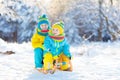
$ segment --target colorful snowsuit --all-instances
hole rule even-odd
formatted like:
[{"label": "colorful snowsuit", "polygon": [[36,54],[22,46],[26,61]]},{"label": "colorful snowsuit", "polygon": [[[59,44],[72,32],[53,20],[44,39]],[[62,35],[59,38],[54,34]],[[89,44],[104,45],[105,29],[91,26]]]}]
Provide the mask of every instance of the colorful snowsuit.
[{"label": "colorful snowsuit", "polygon": [[[69,46],[66,40],[67,39],[61,40],[63,41],[58,41],[51,38],[49,37],[51,36],[47,36],[45,39],[44,46],[45,47],[44,54],[44,69],[52,68],[54,66],[49,64],[53,64],[54,60],[57,59],[58,59],[58,62],[64,62],[68,63],[71,57],[71,55],[69,51]],[[70,66],[67,64],[60,67],[61,70],[65,70]]]},{"label": "colorful snowsuit", "polygon": [[48,18],[47,19],[46,15],[41,15],[43,16],[40,16],[38,24],[38,27],[36,28],[36,32],[33,36],[31,40],[32,42],[32,46],[34,49],[34,58],[35,64],[35,68],[42,68],[43,66],[43,46],[45,37],[48,35],[48,32],[42,32],[40,25],[43,24],[47,24],[48,26],[48,31],[50,28]]},{"label": "colorful snowsuit", "polygon": [[34,49],[34,57],[35,61],[34,59],[35,63],[35,67],[37,68],[41,68],[43,65],[43,46],[44,40],[46,36],[47,35],[44,36],[37,33],[35,33],[32,38],[32,45]]}]

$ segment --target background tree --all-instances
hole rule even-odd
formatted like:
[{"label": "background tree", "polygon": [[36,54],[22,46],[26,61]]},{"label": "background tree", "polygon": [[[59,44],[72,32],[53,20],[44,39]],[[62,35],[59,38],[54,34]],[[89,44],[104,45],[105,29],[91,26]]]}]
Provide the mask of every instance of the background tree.
[{"label": "background tree", "polygon": [[44,13],[47,14],[52,24],[61,20],[63,20],[65,24],[65,30],[66,36],[70,44],[80,44],[81,42],[88,41],[106,41],[106,42],[111,40],[114,41],[119,40],[120,36],[120,4],[119,6],[120,0],[43,0],[45,1],[39,0],[16,0],[18,1],[12,0],[1,0],[0,5],[1,9],[0,10],[0,22],[1,20],[0,27],[0,38],[4,38],[3,39],[11,42],[15,41],[21,43],[25,41],[30,41],[31,37],[34,32],[36,25],[37,27],[37,22],[38,16],[39,16]]}]

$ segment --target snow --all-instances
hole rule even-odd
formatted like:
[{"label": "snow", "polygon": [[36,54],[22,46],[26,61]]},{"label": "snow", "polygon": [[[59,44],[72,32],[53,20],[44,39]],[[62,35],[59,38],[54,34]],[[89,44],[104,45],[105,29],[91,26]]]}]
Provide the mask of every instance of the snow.
[{"label": "snow", "polygon": [[71,52],[73,55],[72,64],[73,62],[73,72],[61,71],[58,70],[54,73],[56,74],[44,74],[39,72],[34,69],[34,58],[33,49],[30,42],[28,43],[16,44],[18,43],[7,43],[0,39],[0,52],[10,51],[11,50],[15,52],[15,54],[9,55],[0,54],[0,80],[39,80],[119,80],[120,78],[120,57],[119,50],[120,42],[111,42],[105,43],[99,42],[89,43],[85,43],[78,46],[71,46]]}]

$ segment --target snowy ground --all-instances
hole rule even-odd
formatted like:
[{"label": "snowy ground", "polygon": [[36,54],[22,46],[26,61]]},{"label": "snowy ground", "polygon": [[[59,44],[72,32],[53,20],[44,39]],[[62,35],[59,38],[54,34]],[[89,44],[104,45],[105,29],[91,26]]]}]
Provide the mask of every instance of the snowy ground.
[{"label": "snowy ground", "polygon": [[73,54],[73,61],[72,59],[73,64],[73,68],[74,68],[73,72],[57,71],[54,75],[48,74],[47,75],[37,72],[34,68],[33,50],[30,43],[17,44],[15,43],[11,44],[10,42],[9,44],[1,40],[0,41],[0,52],[4,52],[8,50],[16,51],[15,52],[15,54],[10,55],[6,55],[0,54],[0,80],[120,80],[120,48],[120,42],[108,43],[89,43],[85,45],[82,45],[78,47],[71,47],[71,51]]}]

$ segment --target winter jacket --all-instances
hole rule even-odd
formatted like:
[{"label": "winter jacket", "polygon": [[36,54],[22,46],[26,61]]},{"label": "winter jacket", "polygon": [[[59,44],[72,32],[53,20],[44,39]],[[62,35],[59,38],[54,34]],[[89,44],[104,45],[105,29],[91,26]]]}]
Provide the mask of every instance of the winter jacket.
[{"label": "winter jacket", "polygon": [[37,33],[36,32],[33,36],[31,42],[32,40],[32,47],[35,48],[42,48],[43,50],[43,46],[44,40],[46,36],[45,35],[41,35]]},{"label": "winter jacket", "polygon": [[70,58],[71,56],[69,49],[70,46],[68,44],[66,40],[67,39],[65,39],[61,41],[54,40],[48,36],[45,38],[44,45],[44,55],[48,52],[50,52],[53,56],[54,57],[58,56],[57,57],[63,52],[63,54],[64,54],[68,57]]}]

